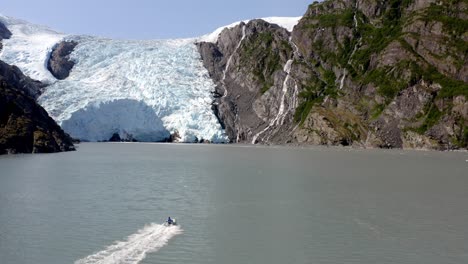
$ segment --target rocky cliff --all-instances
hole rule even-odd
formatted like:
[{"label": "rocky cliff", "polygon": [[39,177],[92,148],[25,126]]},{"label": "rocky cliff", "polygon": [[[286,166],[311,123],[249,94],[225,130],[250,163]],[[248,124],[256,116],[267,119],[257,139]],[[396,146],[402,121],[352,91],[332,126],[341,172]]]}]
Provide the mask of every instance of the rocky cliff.
[{"label": "rocky cliff", "polygon": [[34,80],[23,74],[19,68],[15,66],[11,66],[7,64],[0,60],[0,75],[4,81],[8,83],[12,86],[24,92],[29,96],[36,100],[42,92],[45,86],[45,85],[38,81]]},{"label": "rocky cliff", "polygon": [[[21,90],[27,93],[27,95],[37,99],[42,92],[45,85],[38,81],[32,79],[24,75],[19,68],[15,66],[11,66],[7,64],[0,60],[0,75],[4,81]],[[2,49],[2,43],[3,39],[8,39],[13,35],[4,24],[0,20],[0,52]]]},{"label": "rocky cliff", "polygon": [[451,149],[466,148],[468,143],[468,27],[468,3],[462,0],[425,1],[419,0],[393,0],[381,1],[359,0],[331,0],[312,4],[292,33],[261,20],[256,20],[223,30],[216,44],[203,42],[197,44],[204,64],[216,84],[214,110],[232,142],[275,144],[292,143],[308,144],[351,145],[370,147]]},{"label": "rocky cliff", "polygon": [[0,51],[1,51],[3,46],[2,45],[2,40],[10,38],[12,34],[11,33],[5,25],[1,22],[0,23]]},{"label": "rocky cliff", "polygon": [[222,31],[216,44],[204,42],[197,44],[205,66],[217,85],[215,95],[214,110],[232,142],[253,142],[262,141],[279,142],[283,141],[294,126],[291,113],[296,103],[293,95],[298,91],[289,73],[292,65],[294,52],[290,40],[290,33],[285,29],[261,20],[252,20],[246,24],[242,23],[234,28]]},{"label": "rocky cliff", "polygon": [[13,153],[46,153],[75,150],[71,138],[66,134],[63,131],[47,113],[44,109],[35,102],[35,97],[40,92],[32,90],[38,83],[30,79],[22,74],[17,67],[10,66],[0,61],[0,154]]}]

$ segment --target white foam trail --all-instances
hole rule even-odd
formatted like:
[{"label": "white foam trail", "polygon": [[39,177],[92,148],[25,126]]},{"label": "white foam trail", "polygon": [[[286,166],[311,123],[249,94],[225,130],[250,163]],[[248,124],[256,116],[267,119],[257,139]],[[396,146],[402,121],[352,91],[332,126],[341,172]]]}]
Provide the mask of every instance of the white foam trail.
[{"label": "white foam trail", "polygon": [[117,263],[124,264],[137,264],[145,258],[147,253],[156,252],[164,246],[170,239],[176,235],[181,234],[183,230],[177,226],[166,226],[159,224],[151,223],[130,236],[124,241],[117,241],[112,245],[103,250],[76,261],[75,264],[113,264]]}]

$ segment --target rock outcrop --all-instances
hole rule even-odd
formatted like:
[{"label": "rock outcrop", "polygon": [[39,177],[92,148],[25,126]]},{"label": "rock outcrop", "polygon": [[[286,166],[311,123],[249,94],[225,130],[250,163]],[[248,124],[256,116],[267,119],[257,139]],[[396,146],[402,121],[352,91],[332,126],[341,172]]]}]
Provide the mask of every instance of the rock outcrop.
[{"label": "rock outcrop", "polygon": [[122,140],[120,137],[119,133],[114,133],[110,139],[109,138],[109,142],[121,142]]},{"label": "rock outcrop", "polygon": [[47,65],[48,70],[51,72],[54,77],[60,80],[66,79],[69,75],[71,70],[75,63],[70,60],[70,55],[78,43],[74,41],[62,41],[54,47],[52,51],[49,59]]},{"label": "rock outcrop", "polygon": [[34,80],[24,75],[18,67],[9,65],[0,60],[0,75],[5,82],[18,89],[25,92],[29,96],[36,100],[41,94],[46,85],[36,80]]},{"label": "rock outcrop", "polygon": [[29,80],[15,67],[7,65],[0,61],[0,154],[15,153],[47,153],[74,150],[72,140],[55,122],[42,107],[37,104],[24,83],[24,80]]},{"label": "rock outcrop", "polygon": [[3,46],[2,44],[2,40],[4,39],[8,39],[10,38],[12,34],[5,25],[1,22],[0,23],[0,51],[1,51]]},{"label": "rock outcrop", "polygon": [[256,20],[222,31],[216,44],[203,42],[197,44],[205,66],[217,85],[213,107],[232,142],[275,144],[282,143],[352,145],[368,147],[449,149],[466,148],[468,143],[468,82],[468,32],[467,28],[468,8],[466,1],[448,1],[393,0],[383,1],[351,0],[347,1],[330,0],[312,4],[291,34],[285,30],[260,20]]},{"label": "rock outcrop", "polygon": [[[268,138],[272,138],[273,142],[281,142],[283,136],[282,131],[290,128],[293,124],[287,116],[294,102],[290,102],[285,98],[287,93],[294,92],[294,85],[292,85],[285,64],[292,64],[293,49],[288,40],[291,34],[286,30],[276,25],[268,23],[262,20],[252,20],[246,24],[242,23],[231,29],[225,29],[220,35],[217,44],[203,42],[197,44],[205,66],[217,85],[215,92],[215,100],[213,108],[231,141],[236,142],[251,142]],[[270,124],[274,122],[275,128]]]}]

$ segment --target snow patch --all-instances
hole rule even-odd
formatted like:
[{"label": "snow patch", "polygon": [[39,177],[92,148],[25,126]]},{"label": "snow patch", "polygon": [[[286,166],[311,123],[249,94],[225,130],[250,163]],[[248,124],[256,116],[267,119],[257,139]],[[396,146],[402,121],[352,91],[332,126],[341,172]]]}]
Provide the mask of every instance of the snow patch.
[{"label": "snow patch", "polygon": [[[298,24],[299,20],[303,17],[268,17],[264,18],[260,18],[265,21],[272,24],[276,24],[284,28],[290,32],[293,30],[294,26]],[[221,32],[225,29],[229,29],[234,27],[238,25],[243,22],[247,23],[251,20],[242,20],[244,21],[239,21],[226,26],[221,27],[216,29],[216,30],[209,34],[202,36],[196,40],[199,42],[207,42],[216,43]]]}]

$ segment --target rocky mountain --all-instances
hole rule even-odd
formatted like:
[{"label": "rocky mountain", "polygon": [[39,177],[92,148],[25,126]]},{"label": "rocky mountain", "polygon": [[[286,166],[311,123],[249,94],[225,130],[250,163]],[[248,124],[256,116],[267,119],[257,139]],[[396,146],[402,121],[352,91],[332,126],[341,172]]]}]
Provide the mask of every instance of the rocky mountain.
[{"label": "rocky mountain", "polygon": [[204,64],[216,84],[215,93],[214,111],[232,142],[274,144],[294,143],[301,144],[351,145],[368,147],[450,149],[467,148],[468,137],[468,3],[464,0],[389,0],[383,1],[361,0],[329,0],[313,3],[291,33],[273,24],[260,20],[255,20],[223,30],[215,43],[207,42],[196,43]]},{"label": "rocky mountain", "polygon": [[0,60],[0,154],[13,153],[45,153],[75,150],[71,138],[66,134],[63,131],[47,113],[43,108],[36,103],[35,98],[40,92],[41,84],[23,75],[17,67],[8,65]]},{"label": "rocky mountain", "polygon": [[208,142],[223,143],[228,139],[211,109],[214,85],[202,63],[193,39],[156,40],[116,40],[92,36],[68,35],[56,32],[44,26],[37,25],[21,20],[0,15],[0,19],[12,34],[10,39],[4,41],[0,59],[11,65],[15,65],[25,74],[47,85],[43,90],[37,101],[62,128],[73,137],[85,141],[104,141],[120,139],[126,141],[141,141],[158,142],[162,141],[193,142]]},{"label": "rocky mountain", "polygon": [[11,33],[8,29],[4,24],[0,22],[0,51],[1,51],[3,46],[2,45],[2,40],[4,39],[8,39],[10,38],[12,34]]},{"label": "rocky mountain", "polygon": [[[18,67],[2,73],[4,80],[16,81],[16,87],[36,99],[62,127],[75,138],[88,141],[122,140],[270,144],[316,144],[392,148],[466,149],[468,142],[468,13],[467,0],[328,0],[312,3],[302,18],[280,18],[276,17],[239,22],[220,28],[208,35],[190,39],[135,41],[105,39],[91,36],[75,36],[58,33],[45,27],[0,15],[0,38],[4,40],[0,59]],[[39,82],[19,76],[21,71]]]},{"label": "rocky mountain", "polygon": [[[38,105],[35,101],[41,93],[45,85],[24,75],[18,67],[9,65],[0,60],[0,154],[13,153],[31,153],[69,151],[74,149],[71,139],[55,122],[42,107]],[[11,38],[12,34],[3,23],[0,23],[0,52],[2,47],[2,40]]]}]

